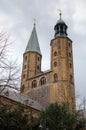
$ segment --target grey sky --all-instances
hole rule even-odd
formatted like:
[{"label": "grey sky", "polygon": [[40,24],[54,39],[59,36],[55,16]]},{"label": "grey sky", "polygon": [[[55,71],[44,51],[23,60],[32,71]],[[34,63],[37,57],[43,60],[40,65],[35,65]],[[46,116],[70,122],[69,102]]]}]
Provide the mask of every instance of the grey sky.
[{"label": "grey sky", "polygon": [[37,21],[36,24],[37,22],[36,28],[40,45],[41,51],[43,55],[43,57],[42,70],[46,70],[50,68],[50,40],[53,38],[54,34],[54,26],[59,18],[58,12],[58,8],[62,10],[62,17],[68,26],[68,34],[69,38],[73,41],[73,48],[74,62],[75,82],[76,92],[84,96],[86,95],[86,69],[86,0],[71,0],[73,1],[67,0],[19,0],[0,0],[0,30],[3,30],[10,33],[10,36],[13,41],[15,41],[12,46],[11,49],[12,54],[12,58],[18,58],[19,63],[22,63],[22,56],[27,44],[31,33],[33,28],[33,21],[34,17]]}]

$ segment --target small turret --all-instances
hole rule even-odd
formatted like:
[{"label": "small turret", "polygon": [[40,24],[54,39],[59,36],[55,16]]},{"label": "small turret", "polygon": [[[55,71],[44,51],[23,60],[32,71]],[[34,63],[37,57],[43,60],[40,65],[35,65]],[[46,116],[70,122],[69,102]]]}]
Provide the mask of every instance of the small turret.
[{"label": "small turret", "polygon": [[59,19],[54,27],[55,33],[54,37],[56,38],[57,37],[61,37],[59,36],[63,37],[66,37],[67,35],[67,26],[63,20],[62,19],[61,17],[62,15],[60,11],[59,16],[60,14],[60,19]]}]

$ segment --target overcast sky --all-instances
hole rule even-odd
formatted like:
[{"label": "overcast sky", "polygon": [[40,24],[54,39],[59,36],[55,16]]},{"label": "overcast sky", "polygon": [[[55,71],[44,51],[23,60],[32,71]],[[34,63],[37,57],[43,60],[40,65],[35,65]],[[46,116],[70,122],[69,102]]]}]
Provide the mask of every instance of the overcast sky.
[{"label": "overcast sky", "polygon": [[86,95],[86,0],[71,0],[73,1],[67,0],[0,0],[0,28],[1,32],[2,30],[7,32],[10,34],[10,38],[14,41],[13,45],[11,45],[11,54],[13,59],[17,58],[19,63],[22,64],[22,56],[24,52],[30,36],[33,28],[33,20],[35,17],[36,21],[36,28],[40,45],[41,51],[43,55],[42,68],[42,70],[46,70],[50,68],[50,42],[51,40],[54,36],[54,26],[59,18],[58,8],[62,10],[62,17],[68,26],[68,34],[69,38],[73,41],[73,55],[74,65],[75,83],[76,93],[77,93],[84,96]]}]

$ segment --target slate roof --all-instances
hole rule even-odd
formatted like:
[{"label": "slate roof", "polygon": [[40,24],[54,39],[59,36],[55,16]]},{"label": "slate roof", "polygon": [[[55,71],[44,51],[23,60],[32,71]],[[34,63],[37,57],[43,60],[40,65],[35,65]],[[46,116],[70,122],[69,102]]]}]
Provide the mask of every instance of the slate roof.
[{"label": "slate roof", "polygon": [[41,56],[41,52],[38,40],[36,29],[36,27],[34,25],[32,32],[28,43],[26,48],[25,53],[28,52],[36,52],[40,54]]},{"label": "slate roof", "polygon": [[29,98],[25,96],[21,95],[18,93],[17,92],[5,89],[4,88],[4,92],[3,90],[2,93],[0,95],[10,100],[21,103],[22,104],[24,104],[34,109],[41,111],[43,108],[38,102]]}]

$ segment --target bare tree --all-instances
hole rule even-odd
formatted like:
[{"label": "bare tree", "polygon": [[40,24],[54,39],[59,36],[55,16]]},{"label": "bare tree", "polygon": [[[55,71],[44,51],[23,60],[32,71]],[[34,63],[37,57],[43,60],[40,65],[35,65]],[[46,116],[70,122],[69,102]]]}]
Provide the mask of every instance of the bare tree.
[{"label": "bare tree", "polygon": [[0,88],[3,88],[1,89],[0,89],[0,93],[7,87],[12,88],[18,90],[19,86],[18,88],[20,81],[20,74],[19,70],[20,70],[16,62],[17,61],[9,61],[8,57],[9,57],[8,53],[8,49],[11,44],[11,42],[9,40],[9,36],[5,33],[1,32],[0,35]]}]

